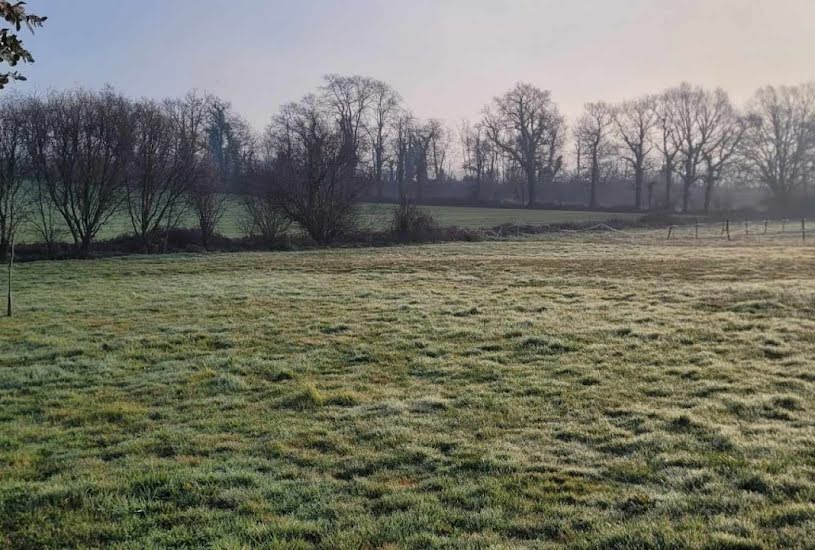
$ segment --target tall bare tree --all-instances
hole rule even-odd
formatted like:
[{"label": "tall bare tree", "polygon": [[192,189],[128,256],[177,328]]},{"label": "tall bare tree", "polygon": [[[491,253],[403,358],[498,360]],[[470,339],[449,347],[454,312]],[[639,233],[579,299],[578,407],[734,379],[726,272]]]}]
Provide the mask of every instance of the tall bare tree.
[{"label": "tall bare tree", "polygon": [[46,245],[49,258],[55,257],[57,245],[64,237],[67,231],[62,222],[62,217],[49,191],[49,187],[44,173],[45,163],[41,164],[37,162],[38,155],[50,153],[52,142],[49,111],[47,102],[38,97],[29,97],[26,102],[26,115],[25,138],[28,155],[31,165],[30,223],[40,239]]},{"label": "tall bare tree", "polygon": [[182,185],[177,185],[180,181],[174,165],[174,130],[171,121],[160,104],[150,100],[144,100],[134,105],[133,120],[133,157],[128,176],[125,180],[126,206],[134,232],[141,240],[145,253],[150,252],[150,241],[160,227],[168,210],[182,199],[185,189]]},{"label": "tall bare tree", "polygon": [[604,102],[586,103],[583,114],[579,120],[575,129],[575,138],[582,144],[582,148],[589,158],[590,168],[589,208],[597,207],[597,189],[601,179],[605,164],[612,154],[614,147],[613,139],[614,119],[614,112],[610,105]]},{"label": "tall bare tree", "polygon": [[403,111],[394,123],[394,135],[392,139],[393,144],[392,146],[394,159],[395,181],[401,204],[406,204],[409,196],[410,184],[415,174],[415,170],[412,152],[412,144],[414,143],[413,134],[415,130],[415,121],[410,113]]},{"label": "tall bare tree", "polygon": [[665,208],[669,211],[673,210],[672,196],[673,178],[676,168],[676,159],[679,151],[676,145],[675,130],[673,123],[669,94],[665,92],[657,96],[655,107],[658,121],[653,141],[653,145],[660,153],[662,160],[662,170],[665,180]]},{"label": "tall bare tree", "polygon": [[551,98],[550,92],[528,84],[520,83],[503,95],[495,98],[491,104],[484,109],[483,125],[489,139],[498,150],[518,164],[524,173],[527,189],[527,207],[534,207],[536,199],[535,192],[544,165],[543,158],[547,160],[546,164],[553,173],[559,147],[558,142],[564,122]]},{"label": "tall bare tree", "polygon": [[430,141],[427,153],[433,170],[433,179],[437,182],[443,182],[448,176],[447,164],[449,151],[451,145],[450,134],[441,121],[437,119],[430,119],[427,124],[427,132],[430,137]]},{"label": "tall bare tree", "polygon": [[81,256],[87,256],[92,242],[98,232],[121,205],[132,145],[131,110],[129,100],[108,88],[98,93],[79,89],[50,95],[44,104],[45,123],[34,126],[37,135],[32,135],[30,151],[37,176],[44,184],[53,204],[64,220]]},{"label": "tall bare tree", "polygon": [[373,177],[378,199],[383,198],[384,186],[384,167],[387,160],[388,144],[394,129],[394,124],[401,113],[401,96],[389,85],[380,81],[372,81],[372,89],[371,112],[370,116],[371,122],[366,127],[371,146],[373,169]]},{"label": "tall bare tree", "polygon": [[354,171],[363,153],[366,120],[372,107],[375,102],[377,83],[374,79],[358,75],[349,76],[336,74],[329,74],[324,77],[324,84],[322,88],[323,100],[328,106],[328,110],[335,119],[343,139],[343,158],[352,160]]},{"label": "tall bare tree", "polygon": [[720,89],[710,91],[685,83],[667,92],[673,130],[671,138],[679,156],[679,170],[682,181],[682,211],[688,211],[691,189],[702,177],[701,171],[706,152],[716,141],[733,114],[734,109],[726,93]]},{"label": "tall bare tree", "polygon": [[660,124],[656,107],[656,100],[652,95],[640,98],[622,103],[614,111],[614,118],[617,134],[622,143],[621,156],[633,171],[635,192],[634,207],[638,210],[642,208],[642,195],[645,177],[648,166],[649,156],[653,148],[653,131]]},{"label": "tall bare tree", "polygon": [[704,185],[704,196],[703,209],[706,214],[710,212],[714,187],[725,177],[725,172],[731,166],[740,147],[747,127],[747,121],[737,113],[735,108],[731,104],[722,115],[713,135],[703,152],[703,168],[702,181]]},{"label": "tall bare tree", "polygon": [[151,245],[163,230],[166,244],[167,232],[176,227],[189,204],[198,204],[198,201],[187,201],[189,194],[199,189],[195,185],[198,178],[204,177],[204,163],[206,155],[211,152],[205,147],[206,123],[211,114],[208,110],[206,98],[193,92],[183,98],[165,101],[160,103],[144,99],[133,107],[133,158],[125,186],[126,196],[125,202],[134,232],[142,241],[145,252],[149,252]]},{"label": "tall bare tree", "polygon": [[741,163],[755,179],[770,190],[779,209],[787,209],[791,206],[793,197],[805,186],[807,177],[812,175],[811,169],[815,161],[815,83],[809,83],[798,86],[765,87],[757,91],[748,106],[747,113],[749,124],[743,140]]},{"label": "tall bare tree", "polygon": [[14,95],[0,96],[0,261],[5,261],[17,227],[23,219],[26,199],[25,182],[30,170],[26,136],[26,127],[29,114],[26,100],[20,96]]},{"label": "tall bare tree", "polygon": [[[190,208],[194,208],[196,217],[199,221],[204,220],[203,224],[199,223],[202,241],[206,247],[211,235],[206,221],[215,217],[210,207],[221,208],[221,199],[225,196],[217,194],[220,173],[217,164],[212,158],[208,142],[211,117],[211,109],[210,97],[192,90],[182,98],[166,100],[163,105],[165,112],[171,123],[173,140],[173,175],[175,179],[170,184],[175,189],[182,188],[185,194],[182,200],[170,200],[163,220],[164,243],[162,248],[166,249],[170,231],[176,228]],[[206,212],[198,212],[197,208],[206,208]]]},{"label": "tall bare tree", "polygon": [[274,142],[275,155],[275,169],[279,187],[280,206],[290,220],[298,223],[313,240],[320,244],[328,244],[354,228],[355,224],[355,206],[365,183],[355,174],[357,157],[347,146],[348,137],[342,122],[335,120],[316,96],[311,95],[296,103],[285,105],[273,119],[267,133]]},{"label": "tall bare tree", "polygon": [[481,196],[484,181],[494,177],[496,160],[493,147],[487,138],[482,123],[472,125],[466,120],[461,123],[459,130],[463,160],[463,167],[465,178],[469,177],[473,183],[473,199],[478,201]]}]

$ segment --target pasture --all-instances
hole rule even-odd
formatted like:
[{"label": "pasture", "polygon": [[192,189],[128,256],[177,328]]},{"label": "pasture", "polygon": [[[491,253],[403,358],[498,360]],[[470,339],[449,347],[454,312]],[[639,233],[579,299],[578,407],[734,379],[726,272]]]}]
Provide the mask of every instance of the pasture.
[{"label": "pasture", "polygon": [[736,242],[616,238],[596,235],[385,248],[172,256],[22,264],[17,267],[17,315],[0,323],[0,545],[27,548],[63,546],[267,548],[682,547],[738,547],[805,546],[815,540],[815,246],[791,239]]},{"label": "pasture", "polygon": [[[508,223],[528,224],[533,225],[604,221],[623,219],[630,220],[638,218],[642,214],[595,211],[545,210],[534,209],[445,206],[423,206],[436,220],[441,226],[455,226],[472,229],[489,228]],[[230,196],[217,230],[224,237],[237,238],[245,236],[245,210],[239,199]],[[359,224],[361,229],[387,230],[390,226],[394,204],[376,203],[362,203],[359,207]],[[97,236],[99,240],[111,239],[126,234],[134,233],[126,209],[114,214],[102,228]],[[32,226],[24,227],[20,240],[29,243],[37,241],[39,237]],[[180,224],[185,228],[195,228],[197,223],[193,213],[189,210]],[[70,235],[64,225],[62,239],[70,242]]]}]

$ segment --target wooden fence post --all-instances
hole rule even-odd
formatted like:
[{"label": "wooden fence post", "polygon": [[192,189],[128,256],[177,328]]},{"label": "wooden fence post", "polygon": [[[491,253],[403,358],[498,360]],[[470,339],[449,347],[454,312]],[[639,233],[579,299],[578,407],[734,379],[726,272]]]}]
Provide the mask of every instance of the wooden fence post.
[{"label": "wooden fence post", "polygon": [[668,240],[672,239],[671,238],[672,232],[674,226],[670,224],[667,239]]},{"label": "wooden fence post", "polygon": [[768,229],[768,221],[766,218],[764,221],[764,227],[763,234],[767,235],[766,234]]},{"label": "wooden fence post", "polygon": [[10,240],[10,250],[8,266],[8,278],[7,301],[7,317],[12,317],[12,278],[14,258],[14,239],[13,234]]},{"label": "wooden fence post", "polygon": [[725,227],[727,236],[727,240],[729,241],[731,240],[730,229],[730,224],[729,219],[726,219]]},{"label": "wooden fence post", "polygon": [[744,225],[745,229],[745,235],[748,236],[749,236],[749,221],[745,219]]},{"label": "wooden fence post", "polygon": [[698,240],[698,218],[696,218],[695,221],[694,230],[695,228],[695,240]]},{"label": "wooden fence post", "polygon": [[801,220],[802,240],[803,241],[807,240],[806,239],[806,231],[805,218],[802,218]]}]

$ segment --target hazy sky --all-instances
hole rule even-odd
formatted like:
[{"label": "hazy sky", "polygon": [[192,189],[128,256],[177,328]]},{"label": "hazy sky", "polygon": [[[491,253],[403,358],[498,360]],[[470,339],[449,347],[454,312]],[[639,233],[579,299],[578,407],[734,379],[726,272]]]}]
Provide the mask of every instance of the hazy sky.
[{"label": "hazy sky", "polygon": [[194,87],[226,97],[255,126],[261,128],[282,102],[295,99],[319,85],[322,75],[329,72],[357,73],[381,78],[396,87],[419,117],[439,117],[453,124],[463,117],[476,117],[485,103],[518,81],[527,81],[549,90],[566,114],[578,114],[584,102],[597,99],[616,100],[673,85],[682,80],[726,88],[737,101],[745,100],[758,86],[768,83],[794,83],[815,79],[815,0],[228,0],[28,0],[29,10],[49,17],[45,28],[24,39],[38,62],[23,68],[30,81],[14,85],[22,89],[112,85],[130,95],[157,97],[179,95]]}]

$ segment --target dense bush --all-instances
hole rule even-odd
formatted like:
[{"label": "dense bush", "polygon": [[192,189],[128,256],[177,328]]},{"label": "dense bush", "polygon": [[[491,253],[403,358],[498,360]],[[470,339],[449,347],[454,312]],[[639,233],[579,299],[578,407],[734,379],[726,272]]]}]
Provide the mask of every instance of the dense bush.
[{"label": "dense bush", "polygon": [[423,242],[439,240],[441,235],[440,226],[430,213],[418,207],[414,203],[404,202],[393,210],[393,215],[391,225],[391,229],[394,236],[399,242]]}]

